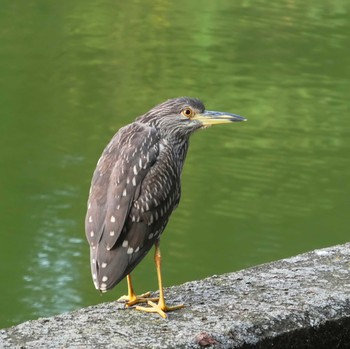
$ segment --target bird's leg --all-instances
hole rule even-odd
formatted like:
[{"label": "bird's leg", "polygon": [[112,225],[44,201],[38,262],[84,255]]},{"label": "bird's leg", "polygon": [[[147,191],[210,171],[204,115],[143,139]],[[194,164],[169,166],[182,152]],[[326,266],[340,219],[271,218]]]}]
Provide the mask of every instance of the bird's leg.
[{"label": "bird's leg", "polygon": [[163,287],[161,271],[161,255],[160,251],[159,242],[155,242],[155,253],[154,258],[156,266],[158,280],[159,288],[159,300],[157,305],[154,301],[150,299],[147,302],[150,307],[144,307],[136,306],[137,310],[148,312],[154,312],[158,313],[162,318],[167,318],[166,312],[176,310],[184,307],[184,304],[173,306],[167,306],[165,303]]},{"label": "bird's leg", "polygon": [[134,291],[131,279],[131,275],[129,273],[127,276],[128,291],[128,295],[120,297],[117,301],[126,301],[125,306],[126,307],[130,307],[136,304],[141,303],[147,302],[149,300],[153,301],[157,301],[159,299],[157,298],[150,298],[150,292],[145,293],[140,295],[136,295]]}]

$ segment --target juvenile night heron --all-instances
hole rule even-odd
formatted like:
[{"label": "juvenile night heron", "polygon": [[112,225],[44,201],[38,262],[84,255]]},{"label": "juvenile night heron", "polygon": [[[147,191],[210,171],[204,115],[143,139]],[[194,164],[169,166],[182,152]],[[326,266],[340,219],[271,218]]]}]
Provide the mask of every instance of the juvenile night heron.
[{"label": "juvenile night heron", "polygon": [[[87,239],[90,245],[91,267],[94,284],[102,293],[112,288],[127,275],[128,295],[121,298],[126,301],[127,307],[147,301],[148,307],[137,306],[136,309],[151,312],[156,312],[166,318],[165,312],[181,308],[184,305],[170,307],[165,304],[161,273],[161,258],[159,244],[161,235],[173,210],[178,206],[181,190],[180,178],[189,144],[189,137],[194,131],[213,125],[247,120],[239,115],[214,111],[206,111],[201,100],[185,97],[168,100],[139,117],[132,123],[120,129],[108,144],[98,162],[92,180],[89,197],[85,225]],[[149,251],[155,244],[155,258],[159,287],[159,299],[149,298],[149,293],[138,296],[133,291],[130,274]]]}]

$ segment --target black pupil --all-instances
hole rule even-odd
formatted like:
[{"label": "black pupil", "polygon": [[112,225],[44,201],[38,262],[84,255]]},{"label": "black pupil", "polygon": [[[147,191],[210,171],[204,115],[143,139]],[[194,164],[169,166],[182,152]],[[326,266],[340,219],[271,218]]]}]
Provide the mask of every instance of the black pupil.
[{"label": "black pupil", "polygon": [[188,115],[192,112],[188,109],[186,111],[187,116]]}]

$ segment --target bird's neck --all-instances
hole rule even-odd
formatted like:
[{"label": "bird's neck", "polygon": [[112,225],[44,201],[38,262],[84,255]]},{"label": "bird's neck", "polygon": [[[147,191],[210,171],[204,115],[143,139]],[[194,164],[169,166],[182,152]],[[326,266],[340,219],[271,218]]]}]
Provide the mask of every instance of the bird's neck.
[{"label": "bird's neck", "polygon": [[181,172],[186,157],[189,144],[189,140],[187,139],[182,142],[177,143],[175,147],[177,152],[178,158],[179,163],[181,167]]},{"label": "bird's neck", "polygon": [[184,162],[186,157],[189,144],[189,139],[187,138],[164,138],[163,140],[165,144],[166,144],[168,149],[172,154],[173,162],[177,163],[176,164],[176,168],[179,172],[179,176],[181,174]]}]

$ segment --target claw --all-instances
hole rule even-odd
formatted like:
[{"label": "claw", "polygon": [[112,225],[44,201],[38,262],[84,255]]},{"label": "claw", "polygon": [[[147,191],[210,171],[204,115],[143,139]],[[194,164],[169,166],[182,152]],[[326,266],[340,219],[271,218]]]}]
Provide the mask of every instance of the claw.
[{"label": "claw", "polygon": [[167,316],[166,312],[168,312],[183,308],[184,306],[183,304],[174,306],[168,306],[164,304],[163,305],[159,303],[155,303],[151,300],[148,300],[147,303],[150,307],[148,307],[136,306],[135,309],[141,311],[148,312],[157,313],[163,318],[167,318]]},{"label": "claw", "polygon": [[116,301],[120,302],[125,302],[125,307],[127,308],[140,303],[145,303],[149,301],[158,301],[159,298],[152,298],[150,297],[151,293],[149,292],[139,295],[134,295],[136,294],[131,295],[131,298],[129,295],[125,295],[121,297]]}]

